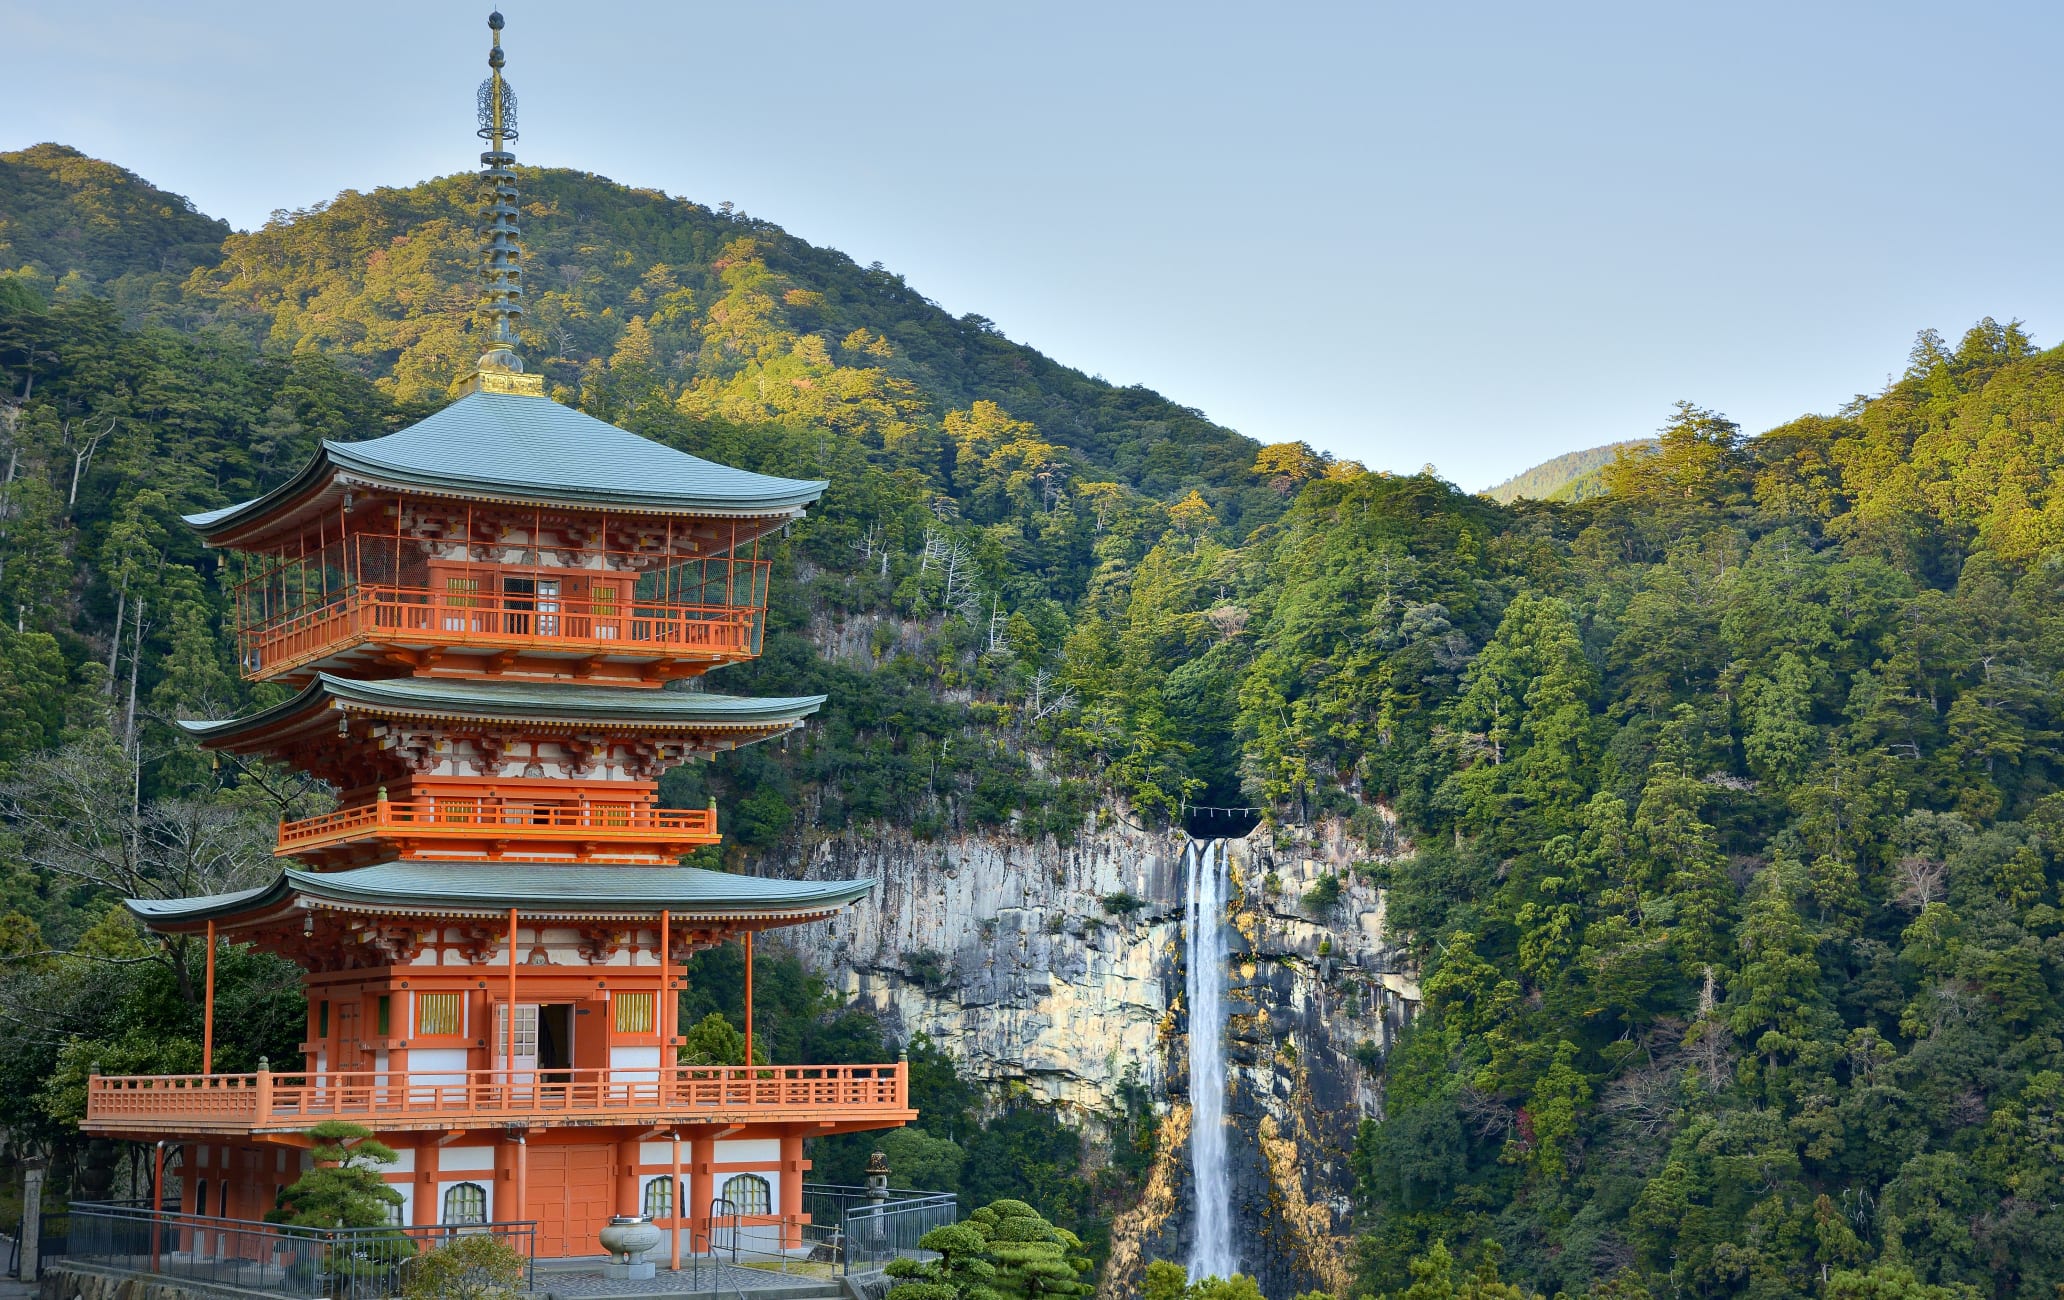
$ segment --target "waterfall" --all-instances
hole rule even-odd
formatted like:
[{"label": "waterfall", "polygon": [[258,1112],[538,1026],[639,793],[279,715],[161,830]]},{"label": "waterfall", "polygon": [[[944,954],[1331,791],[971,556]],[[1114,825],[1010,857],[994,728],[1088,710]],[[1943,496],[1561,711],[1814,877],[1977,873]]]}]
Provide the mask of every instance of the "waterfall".
[{"label": "waterfall", "polygon": [[1194,1282],[1208,1276],[1229,1277],[1238,1271],[1231,1218],[1232,1196],[1225,1129],[1227,1075],[1225,1049],[1225,994],[1227,953],[1224,938],[1224,921],[1229,889],[1229,870],[1223,840],[1192,841],[1184,852],[1187,877],[1187,999],[1189,1011],[1189,1094],[1192,1107],[1190,1137],[1194,1207],[1192,1247],[1188,1263],[1188,1275]]}]

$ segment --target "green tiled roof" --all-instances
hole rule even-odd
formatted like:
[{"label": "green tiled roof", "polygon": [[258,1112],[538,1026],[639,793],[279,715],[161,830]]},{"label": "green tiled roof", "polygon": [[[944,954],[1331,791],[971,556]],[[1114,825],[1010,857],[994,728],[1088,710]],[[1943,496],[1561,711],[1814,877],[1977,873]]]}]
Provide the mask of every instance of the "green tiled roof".
[{"label": "green tiled roof", "polygon": [[317,455],[289,482],[259,498],[222,509],[185,517],[188,524],[209,536],[258,519],[341,471],[394,488],[532,503],[738,515],[794,514],[819,498],[827,485],[822,481],[779,478],[728,467],[683,453],[543,397],[472,392],[419,423],[386,436],[353,443],[325,441]]},{"label": "green tiled roof", "polygon": [[168,927],[250,916],[306,905],[369,911],[413,911],[443,915],[503,916],[512,907],[529,919],[547,919],[656,914],[670,908],[682,920],[804,919],[842,908],[871,892],[873,880],[795,881],[737,875],[687,867],[587,866],[498,862],[397,861],[333,873],[286,868],[270,884],[239,892],[173,900],[129,899],[125,905],[148,925]]},{"label": "green tiled roof", "polygon": [[828,697],[749,697],[667,689],[427,678],[401,678],[365,681],[321,673],[290,700],[243,718],[221,721],[180,721],[181,728],[202,739],[224,738],[258,730],[335,702],[377,712],[448,715],[489,720],[591,722],[597,725],[762,728],[795,723],[817,710]]}]

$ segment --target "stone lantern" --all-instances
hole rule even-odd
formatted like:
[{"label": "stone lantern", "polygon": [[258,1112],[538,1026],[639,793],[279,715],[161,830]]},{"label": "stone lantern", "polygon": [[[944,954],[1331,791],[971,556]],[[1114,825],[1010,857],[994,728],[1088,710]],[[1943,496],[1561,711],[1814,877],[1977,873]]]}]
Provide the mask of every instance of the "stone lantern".
[{"label": "stone lantern", "polygon": [[865,1171],[865,1182],[870,1201],[878,1205],[886,1201],[891,1173],[885,1152],[876,1149],[871,1155]]}]

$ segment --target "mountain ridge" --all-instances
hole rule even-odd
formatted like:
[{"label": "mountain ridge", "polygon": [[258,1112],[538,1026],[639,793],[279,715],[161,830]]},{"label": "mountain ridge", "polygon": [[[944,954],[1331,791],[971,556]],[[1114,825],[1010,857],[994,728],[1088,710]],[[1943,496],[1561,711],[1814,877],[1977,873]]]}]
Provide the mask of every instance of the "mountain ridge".
[{"label": "mountain ridge", "polygon": [[1583,500],[1603,493],[1602,472],[1624,450],[1653,445],[1654,439],[1625,440],[1565,453],[1551,458],[1483,490],[1480,494],[1505,505],[1519,499],[1540,500]]},{"label": "mountain ridge", "polygon": [[44,142],[0,155],[0,195],[12,196],[0,201],[0,267],[39,266],[56,279],[72,279],[75,292],[103,290],[132,314],[142,314],[156,294],[167,292],[195,268],[218,259],[222,244],[231,232],[228,222],[202,214],[188,198],[161,189],[128,170],[60,143]]},{"label": "mountain ridge", "polygon": [[[1150,495],[1172,498],[1193,487],[1210,491],[1229,525],[1271,501],[1248,469],[1262,444],[1144,386],[1114,386],[1003,336],[978,315],[952,316],[880,265],[863,267],[838,250],[813,245],[770,223],[573,169],[520,168],[529,311],[523,327],[526,359],[561,390],[577,393],[592,366],[612,362],[628,333],[663,378],[681,384],[691,372],[736,371],[729,363],[765,347],[767,330],[818,339],[823,373],[875,370],[938,421],[951,409],[985,399],[1038,426],[1044,437]],[[42,186],[32,213],[14,213],[21,200],[0,200],[0,230],[63,225],[50,211],[58,194],[92,207],[106,246],[147,211],[204,225],[217,244],[187,238],[165,272],[167,249],[133,238],[124,251],[103,247],[71,293],[121,281],[113,296],[127,317],[186,329],[227,328],[267,353],[321,347],[410,406],[436,402],[477,353],[479,180],[464,172],[403,186],[343,191],[329,200],[240,233],[125,170],[57,144],[0,156],[0,165],[90,176],[96,185]],[[695,305],[723,298],[730,264],[757,257],[764,278],[740,303],[751,319],[713,351],[697,335]],[[16,260],[45,268],[55,297],[68,293],[48,259],[62,248],[46,236]],[[880,391],[862,399],[894,407],[899,395]]]}]

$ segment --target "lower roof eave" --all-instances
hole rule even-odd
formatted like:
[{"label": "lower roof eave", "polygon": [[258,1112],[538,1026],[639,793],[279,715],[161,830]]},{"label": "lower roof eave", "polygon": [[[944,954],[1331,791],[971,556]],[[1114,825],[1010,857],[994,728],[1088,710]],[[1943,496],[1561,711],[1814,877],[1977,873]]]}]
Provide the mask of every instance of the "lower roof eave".
[{"label": "lower roof eave", "polygon": [[503,920],[512,912],[533,923],[657,920],[664,911],[679,923],[761,928],[805,923],[834,915],[872,891],[873,880],[796,881],[734,875],[690,867],[402,860],[331,872],[285,869],[267,885],[234,893],[175,900],[126,899],[127,908],[150,928],[161,933],[195,933],[214,923],[219,931],[263,927],[319,912],[451,920]]},{"label": "lower roof eave", "polygon": [[[471,1116],[464,1119],[367,1114],[355,1118],[377,1133],[523,1130],[531,1134],[565,1130],[719,1127],[739,1130],[755,1126],[810,1127],[812,1137],[898,1126],[914,1122],[919,1114],[913,1109],[889,1107],[841,1107],[834,1117],[802,1107],[786,1113],[757,1109],[700,1108],[670,1111],[661,1108],[577,1116],[548,1113],[544,1115]],[[276,1120],[244,1130],[254,1137],[297,1134],[334,1116],[312,1116],[306,1119],[283,1122]]]}]

